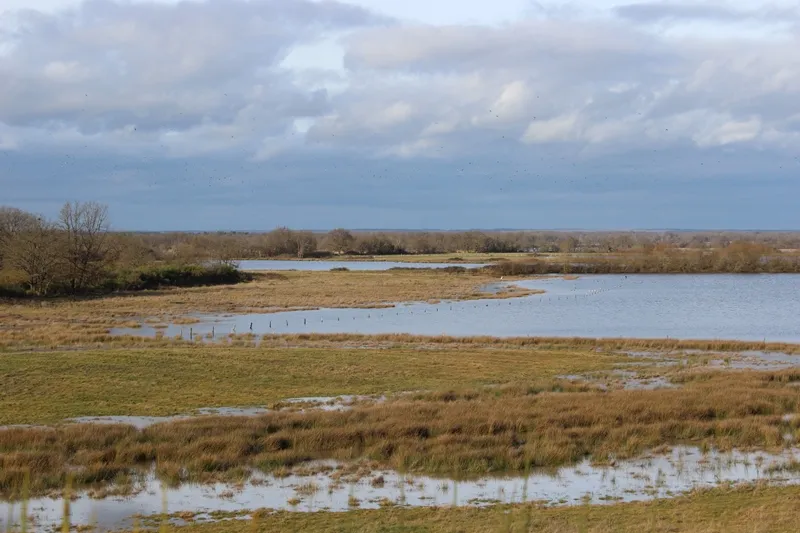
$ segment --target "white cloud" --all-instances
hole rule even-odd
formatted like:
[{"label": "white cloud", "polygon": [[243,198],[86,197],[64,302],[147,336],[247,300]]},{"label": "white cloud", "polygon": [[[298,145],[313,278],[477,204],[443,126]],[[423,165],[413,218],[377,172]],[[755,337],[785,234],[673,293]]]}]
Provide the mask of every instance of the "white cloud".
[{"label": "white cloud", "polygon": [[413,110],[412,106],[407,102],[399,101],[401,102],[395,102],[377,112],[368,123],[368,124],[378,128],[386,126],[390,126],[400,124],[405,122],[412,116]]},{"label": "white cloud", "polygon": [[574,140],[579,138],[580,132],[578,128],[579,120],[578,113],[574,112],[549,119],[531,122],[522,137],[522,140],[527,143],[538,143],[545,142]]},{"label": "white cloud", "polygon": [[713,146],[720,146],[739,142],[750,141],[756,139],[761,131],[762,127],[761,121],[755,117],[745,120],[735,120],[728,116],[719,116],[712,122],[693,135],[693,139],[700,147]]},{"label": "white cloud", "polygon": [[[407,25],[355,31],[345,41],[346,61],[352,81],[351,90],[333,99],[339,130],[335,139],[344,144],[360,138],[358,121],[351,119],[367,110],[390,106],[398,99],[415,103],[417,128],[410,128],[408,120],[394,131],[382,131],[381,141],[389,146],[410,145],[416,139],[436,137],[466,154],[481,146],[481,139],[514,138],[529,145],[563,141],[580,145],[603,144],[621,151],[649,142],[655,145],[693,143],[700,148],[733,144],[758,143],[759,147],[785,148],[796,133],[785,121],[786,109],[800,94],[800,31],[760,38],[749,35],[740,38],[689,32],[682,36],[655,31],[649,26],[641,26],[631,11],[625,18],[572,16],[543,17],[519,21],[499,28],[484,26],[437,26]],[[658,3],[657,8],[680,20],[738,20],[748,15],[716,7],[700,10]],[[795,10],[759,10],[764,24],[787,20],[798,26],[800,18],[790,19]]]},{"label": "white cloud", "polygon": [[430,139],[424,138],[390,147],[385,150],[383,155],[397,156],[403,158],[408,158],[423,157],[427,158],[438,157],[442,155],[436,142]]},{"label": "white cloud", "polygon": [[[506,24],[465,24],[457,16],[438,25],[390,21],[363,8],[337,2],[301,0],[214,0],[179,3],[122,3],[94,0],[68,11],[22,12],[0,21],[0,124],[4,146],[69,146],[86,144],[109,151],[158,153],[173,158],[232,151],[261,161],[283,153],[327,147],[374,157],[436,157],[471,154],[500,139],[526,151],[525,144],[571,143],[579,148],[597,144],[620,152],[643,143],[710,146],[747,145],[787,150],[796,143],[798,124],[789,120],[800,93],[800,14],[791,4],[645,2],[614,7],[612,2],[579,2],[557,9],[551,1]],[[718,27],[746,22],[763,30],[744,37],[696,30],[697,22]],[[387,0],[374,6],[396,15],[422,9]],[[518,2],[508,1],[509,13],[526,12]],[[477,13],[491,8],[473,3],[464,8]]]},{"label": "white cloud", "polygon": [[[121,150],[136,146],[184,156],[210,150],[252,150],[259,138],[277,134],[298,118],[320,116],[330,112],[324,83],[310,83],[307,72],[299,73],[280,64],[291,50],[326,34],[384,21],[360,8],[332,1],[317,3],[307,0],[213,0],[175,4],[151,3],[116,3],[109,0],[92,0],[69,9],[45,14],[28,10],[0,18],[0,80],[0,122],[19,133],[21,145],[81,140],[109,147],[108,139],[125,139],[124,130],[131,124],[137,133]],[[35,132],[57,132],[50,137]]]}]

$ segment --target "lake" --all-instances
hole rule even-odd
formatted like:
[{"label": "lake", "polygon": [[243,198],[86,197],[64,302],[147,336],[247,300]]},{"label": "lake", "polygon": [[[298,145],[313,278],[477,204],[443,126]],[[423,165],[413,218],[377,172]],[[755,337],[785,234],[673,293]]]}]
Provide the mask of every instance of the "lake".
[{"label": "lake", "polygon": [[423,263],[379,261],[328,261],[306,260],[242,260],[237,262],[241,270],[252,271],[283,271],[287,270],[310,271],[327,271],[337,268],[345,268],[356,271],[382,271],[394,268],[414,268],[418,269],[427,268],[439,269],[448,267],[459,266],[466,268],[479,268],[487,265],[481,264],[453,263]]},{"label": "lake", "polygon": [[[774,275],[589,275],[570,280],[555,277],[513,283],[526,288],[546,290],[543,294],[514,299],[402,304],[387,309],[330,309],[230,316],[214,315],[196,315],[202,322],[191,326],[193,333],[214,333],[218,338],[233,332],[263,334],[298,333],[405,333],[423,335],[480,336],[514,337],[519,336],[715,339],[758,341],[800,342],[800,275],[782,274]],[[113,330],[115,334],[155,335],[155,330],[144,324],[142,328]],[[189,326],[171,326],[163,332],[169,336],[189,333]]]}]

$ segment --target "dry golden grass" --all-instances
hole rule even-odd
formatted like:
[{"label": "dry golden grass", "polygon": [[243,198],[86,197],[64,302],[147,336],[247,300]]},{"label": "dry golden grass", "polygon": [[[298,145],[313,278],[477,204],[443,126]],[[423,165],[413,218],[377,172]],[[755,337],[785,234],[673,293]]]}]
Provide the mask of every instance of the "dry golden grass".
[{"label": "dry golden grass", "polygon": [[255,521],[227,521],[210,524],[194,524],[183,527],[167,527],[167,531],[178,533],[243,533],[252,532],[291,533],[303,531],[322,533],[356,532],[363,533],[473,533],[692,533],[794,533],[800,530],[800,487],[773,487],[752,486],[738,489],[719,489],[699,492],[679,498],[654,502],[556,508],[542,508],[535,505],[505,505],[488,508],[428,508],[360,510],[343,513],[325,513],[259,512]]},{"label": "dry golden grass", "polygon": [[467,346],[474,348],[501,348],[505,349],[524,348],[618,351],[648,351],[670,353],[692,350],[711,352],[765,351],[791,354],[800,352],[800,344],[722,340],[695,340],[627,338],[543,337],[502,337],[480,336],[461,337],[445,336],[424,336],[408,334],[378,334],[374,335],[354,334],[284,334],[267,336],[258,342],[262,345],[293,346],[316,346],[325,347],[345,345],[371,347],[447,347],[452,348]]},{"label": "dry golden grass", "polygon": [[191,325],[191,318],[185,317],[189,313],[229,313],[264,312],[325,307],[380,307],[399,302],[450,299],[500,298],[517,297],[538,292],[515,288],[491,296],[481,292],[479,287],[493,280],[490,276],[477,274],[452,274],[436,271],[410,270],[377,272],[288,272],[277,275],[261,274],[254,282],[236,285],[164,290],[77,300],[62,299],[42,302],[0,301],[0,348],[24,345],[33,345],[54,347],[76,344],[95,345],[111,341],[106,334],[110,328],[129,326],[132,318],[149,317],[153,323],[176,322]]}]

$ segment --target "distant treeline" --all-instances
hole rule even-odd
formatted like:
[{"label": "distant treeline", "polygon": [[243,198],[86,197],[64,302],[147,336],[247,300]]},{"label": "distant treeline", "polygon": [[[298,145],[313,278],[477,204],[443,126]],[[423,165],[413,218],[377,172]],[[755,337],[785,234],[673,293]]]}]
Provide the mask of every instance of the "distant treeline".
[{"label": "distant treeline", "polygon": [[545,254],[556,253],[604,254],[625,252],[648,253],[665,249],[714,250],[744,243],[755,244],[766,253],[778,253],[782,250],[800,249],[800,232],[579,232],[541,231],[492,232],[476,231],[452,232],[368,232],[337,229],[324,233],[279,228],[269,232],[141,233],[125,235],[132,248],[154,260],[167,260],[177,258],[196,260],[220,260],[231,262],[237,259],[254,259],[284,257],[301,258],[322,258],[340,255],[367,256],[486,253],[490,254],[511,253]]},{"label": "distant treeline", "polygon": [[613,254],[593,255],[582,256],[579,261],[569,257],[562,260],[541,260],[533,258],[513,261],[501,260],[486,268],[498,276],[518,276],[544,274],[588,274],[711,273],[800,273],[800,255],[779,252],[762,244],[743,241],[739,241],[721,247],[707,250],[661,246],[643,251],[631,251]]},{"label": "distant treeline", "polygon": [[[555,273],[758,272],[800,272],[800,232],[574,232],[546,231],[482,232],[360,232],[337,229],[324,233],[279,228],[269,232],[149,233],[112,232],[109,228],[107,207],[94,203],[66,203],[55,221],[10,207],[0,207],[0,295],[32,295],[75,294],[239,282],[250,278],[236,269],[236,260],[283,257],[384,256],[407,254],[445,254],[451,260],[463,254],[478,253],[497,254],[513,252],[525,254],[519,261],[498,263],[492,270],[501,275]],[[548,256],[559,252],[570,255]]]},{"label": "distant treeline", "polygon": [[190,286],[235,283],[250,279],[249,275],[238,271],[234,265],[220,261],[201,261],[196,258],[171,257],[160,259],[135,236],[110,231],[108,225],[108,212],[106,206],[94,203],[67,203],[63,207],[57,220],[50,220],[12,207],[0,207],[0,296],[42,296],[68,294],[72,295],[153,289],[166,286]]}]

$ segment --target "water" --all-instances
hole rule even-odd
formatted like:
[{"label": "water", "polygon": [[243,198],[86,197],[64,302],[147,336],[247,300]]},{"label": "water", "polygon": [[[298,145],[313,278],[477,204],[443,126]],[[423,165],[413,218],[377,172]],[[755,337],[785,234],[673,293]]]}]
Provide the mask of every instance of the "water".
[{"label": "water", "polygon": [[[191,327],[195,334],[215,333],[218,339],[232,332],[257,334],[304,333],[359,333],[363,334],[400,333],[430,335],[514,337],[518,336],[712,339],[789,342],[800,342],[800,275],[615,275],[583,276],[573,280],[555,277],[514,283],[528,289],[543,289],[545,293],[516,299],[403,304],[387,309],[331,309],[231,316],[213,315],[196,315],[202,322]],[[117,329],[112,333],[153,336],[157,331],[144,323],[141,329]],[[163,332],[168,336],[189,335],[190,327],[173,325]]]},{"label": "water", "polygon": [[[797,459],[800,455],[797,449],[787,450],[782,454],[732,452],[703,454],[697,448],[677,447],[666,455],[619,462],[616,466],[592,466],[588,461],[550,473],[538,472],[525,477],[496,477],[467,481],[457,481],[412,475],[406,476],[390,471],[377,471],[360,478],[344,476],[336,482],[327,471],[308,476],[293,475],[283,479],[261,474],[239,486],[222,484],[204,485],[188,484],[166,491],[167,513],[192,512],[207,516],[214,511],[241,512],[268,509],[302,512],[325,511],[343,512],[354,508],[373,509],[387,503],[417,507],[438,506],[467,506],[536,501],[551,505],[576,505],[587,501],[596,504],[672,497],[698,488],[766,480],[776,483],[800,483],[800,473],[771,469]],[[133,515],[156,516],[163,511],[163,496],[160,484],[152,474],[145,480],[143,490],[130,497],[109,497],[98,501],[82,493],[71,505],[72,525],[96,524],[101,530],[131,528]],[[42,530],[59,526],[63,508],[62,500],[43,498],[29,501],[29,510]],[[20,504],[0,504],[0,530],[5,530],[7,523],[19,521]],[[381,476],[382,483],[374,481]]]},{"label": "water", "polygon": [[743,351],[738,357],[730,358],[726,361],[714,361],[712,363],[730,368],[741,369],[768,370],[780,370],[800,367],[800,356],[782,353],[754,351]]},{"label": "water", "polygon": [[439,269],[456,266],[467,268],[479,268],[487,265],[481,264],[455,263],[426,263],[375,261],[327,261],[305,260],[238,260],[239,269],[249,271],[279,271],[288,270],[311,271],[327,271],[337,268],[346,268],[353,271],[382,271],[394,268],[414,268],[418,269],[427,268]]},{"label": "water", "polygon": [[[345,411],[351,409],[358,403],[380,403],[386,400],[386,396],[346,395],[342,395],[335,397],[310,397],[290,398],[279,401],[275,410],[260,406],[242,407],[208,407],[196,409],[193,413],[164,416],[133,416],[129,415],[85,416],[66,419],[63,423],[72,424],[116,424],[129,425],[141,430],[156,424],[194,419],[201,417],[217,416],[230,417],[253,417],[276,411],[306,412],[311,411]],[[0,431],[14,429],[37,428],[41,429],[50,427],[42,425],[18,425],[0,426]]]},{"label": "water", "polygon": [[199,416],[256,416],[270,412],[268,409],[259,407],[239,408],[222,407],[220,408],[203,408],[198,410],[196,415],[151,416],[128,416],[122,415],[100,416],[87,416],[68,419],[66,423],[87,424],[120,424],[133,426],[138,429],[144,429],[156,424],[170,422],[193,419]]},{"label": "water", "polygon": [[609,388],[620,388],[626,390],[655,390],[669,388],[676,388],[679,386],[672,383],[666,378],[662,376],[640,377],[636,372],[621,370],[616,370],[607,378],[600,376],[571,374],[558,376],[559,378],[573,382],[582,382],[592,384],[602,390],[609,390]]}]

